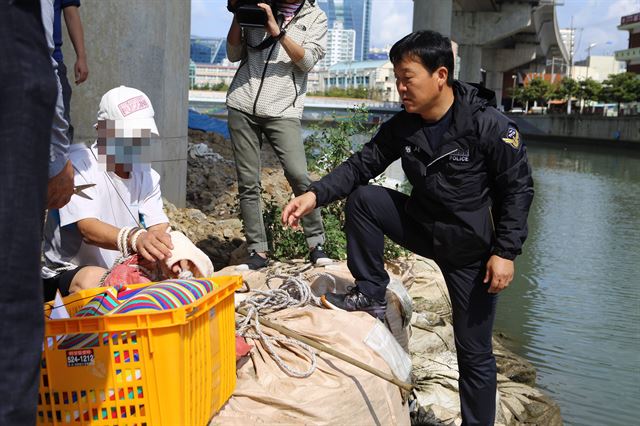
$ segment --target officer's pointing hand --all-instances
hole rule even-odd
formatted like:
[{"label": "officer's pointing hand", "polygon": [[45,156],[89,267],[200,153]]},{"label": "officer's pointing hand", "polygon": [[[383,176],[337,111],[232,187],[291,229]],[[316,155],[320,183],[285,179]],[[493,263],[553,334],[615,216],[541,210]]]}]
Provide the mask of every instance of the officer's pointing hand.
[{"label": "officer's pointing hand", "polygon": [[490,286],[487,292],[496,294],[505,289],[509,285],[513,278],[514,272],[514,261],[502,258],[493,254],[487,262],[486,273],[483,281],[485,284],[490,282]]},{"label": "officer's pointing hand", "polygon": [[282,223],[284,226],[288,226],[294,229],[299,229],[299,220],[315,209],[316,205],[316,195],[312,192],[306,192],[290,201],[283,210],[282,215]]}]

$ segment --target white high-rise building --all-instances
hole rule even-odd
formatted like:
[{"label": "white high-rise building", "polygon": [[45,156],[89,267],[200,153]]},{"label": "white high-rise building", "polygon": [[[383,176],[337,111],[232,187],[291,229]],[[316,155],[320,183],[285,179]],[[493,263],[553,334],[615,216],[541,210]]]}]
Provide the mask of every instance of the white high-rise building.
[{"label": "white high-rise building", "polygon": [[564,29],[560,29],[560,35],[563,42],[566,48],[566,50],[569,54],[569,58],[575,58],[576,46],[576,28],[566,28]]},{"label": "white high-rise building", "polygon": [[327,31],[327,47],[325,57],[317,64],[317,68],[321,69],[325,69],[337,63],[354,61],[355,55],[355,48],[356,32],[352,29],[344,29],[341,23],[336,22],[332,28]]}]

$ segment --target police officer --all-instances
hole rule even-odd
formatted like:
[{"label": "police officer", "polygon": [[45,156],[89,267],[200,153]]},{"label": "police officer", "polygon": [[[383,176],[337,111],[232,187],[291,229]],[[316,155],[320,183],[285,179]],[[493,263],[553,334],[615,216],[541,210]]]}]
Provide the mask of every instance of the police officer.
[{"label": "police officer", "polygon": [[[527,218],[533,195],[533,183],[525,149],[515,124],[495,109],[495,96],[491,91],[453,80],[454,59],[449,39],[433,31],[417,31],[396,42],[390,52],[398,89],[404,109],[382,125],[378,133],[363,148],[287,205],[282,214],[283,224],[297,228],[299,219],[315,208],[346,196],[346,224],[348,265],[357,285],[346,295],[326,294],[322,302],[329,307],[352,311],[365,311],[382,320],[386,307],[384,297],[389,278],[384,268],[383,253],[384,236],[420,255],[434,259],[442,270],[450,295],[460,378],[459,385],[463,425],[492,425],[495,417],[496,367],[491,341],[497,294],[508,286],[514,275],[514,258],[519,254],[527,233]],[[367,183],[399,158],[412,188],[411,196]]]}]

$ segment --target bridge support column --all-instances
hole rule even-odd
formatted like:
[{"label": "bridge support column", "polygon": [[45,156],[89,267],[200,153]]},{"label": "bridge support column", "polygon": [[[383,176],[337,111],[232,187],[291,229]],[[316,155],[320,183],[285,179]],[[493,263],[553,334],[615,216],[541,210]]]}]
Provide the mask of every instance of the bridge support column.
[{"label": "bridge support column", "polygon": [[[71,120],[75,128],[75,142],[92,142],[97,137],[93,126],[101,96],[110,89],[122,85],[133,87],[141,90],[149,96],[155,111],[155,120],[161,136],[155,145],[153,168],[160,173],[163,197],[180,207],[184,207],[186,198],[187,138],[189,63],[190,1],[158,1],[150,8],[148,2],[127,2],[119,0],[103,0],[79,9],[83,22],[90,74],[86,82],[73,88]],[[64,35],[63,53],[69,72],[69,80],[73,82],[73,66],[75,55],[66,31],[62,31]]]},{"label": "bridge support column", "polygon": [[482,47],[475,45],[459,45],[460,67],[459,80],[466,82],[480,83],[482,79],[481,73],[482,59]]},{"label": "bridge support column", "polygon": [[497,103],[498,109],[502,103],[503,89],[503,72],[499,71],[487,71],[486,80],[486,87],[489,89],[495,91]]},{"label": "bridge support column", "polygon": [[424,30],[429,30],[436,31],[448,37],[451,37],[452,10],[452,0],[414,0],[413,17],[413,31]]}]

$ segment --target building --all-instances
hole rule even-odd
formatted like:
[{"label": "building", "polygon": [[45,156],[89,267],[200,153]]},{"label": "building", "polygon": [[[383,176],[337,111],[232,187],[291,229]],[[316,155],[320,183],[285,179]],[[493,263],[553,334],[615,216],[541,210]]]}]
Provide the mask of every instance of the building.
[{"label": "building", "polygon": [[395,87],[395,80],[393,66],[389,60],[379,60],[377,61],[343,62],[335,64],[322,73],[324,86],[325,89],[333,88],[350,89],[348,88],[366,87],[372,98],[387,102],[400,102],[398,93]]},{"label": "building", "polygon": [[192,36],[190,40],[190,59],[197,64],[223,64],[226,60],[226,38],[205,38]]},{"label": "building", "polygon": [[237,65],[224,65],[210,64],[196,63],[194,69],[194,76],[193,80],[196,86],[201,87],[207,85],[212,86],[221,84],[230,85],[237,70]]},{"label": "building", "polygon": [[342,29],[355,31],[355,43],[354,60],[359,61],[365,60],[368,56],[370,40],[371,0],[318,0],[318,4],[327,15],[329,28],[334,28],[336,22],[340,22]]},{"label": "building", "polygon": [[576,62],[572,70],[572,78],[579,80],[590,78],[599,82],[606,80],[610,74],[617,74],[625,71],[625,64],[615,59],[617,57],[609,56],[588,56],[585,60]]},{"label": "building", "polygon": [[356,34],[355,30],[342,28],[342,24],[339,22],[335,22],[334,27],[328,30],[327,35],[327,47],[325,57],[317,64],[317,68],[321,69],[325,69],[337,63],[342,62],[354,61],[355,55],[355,42]]},{"label": "building", "polygon": [[[225,65],[217,64],[200,64],[194,63],[190,68],[190,87],[202,87],[207,85],[212,86],[223,84],[229,87],[233,79],[238,68],[238,64],[229,64]],[[307,93],[320,92],[323,90],[321,73],[314,68],[307,76]]]},{"label": "building", "polygon": [[629,31],[629,37],[628,48],[624,50],[616,51],[614,56],[617,60],[626,62],[627,72],[640,73],[640,13],[636,13],[631,15],[623,16],[620,24],[617,28],[622,31]]}]

